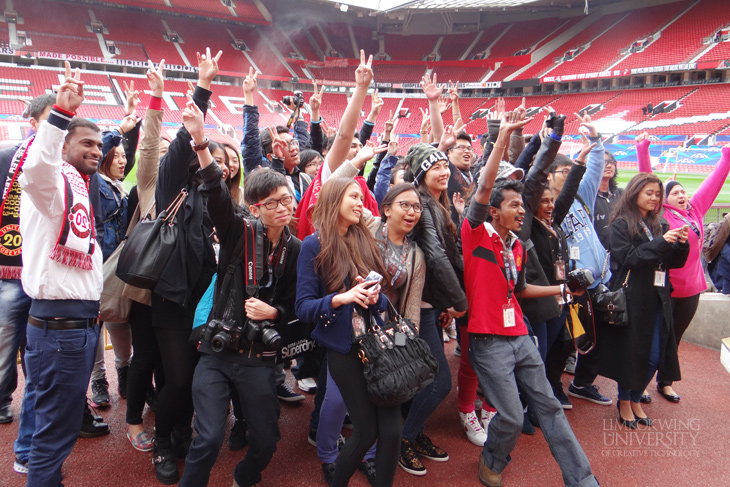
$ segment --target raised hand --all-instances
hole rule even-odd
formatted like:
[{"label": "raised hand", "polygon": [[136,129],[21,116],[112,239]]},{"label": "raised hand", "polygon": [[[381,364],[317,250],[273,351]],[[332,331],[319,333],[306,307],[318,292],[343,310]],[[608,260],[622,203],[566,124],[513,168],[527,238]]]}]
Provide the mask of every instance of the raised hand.
[{"label": "raised hand", "polygon": [[393,139],[388,143],[387,150],[387,154],[390,156],[394,156],[398,154],[399,148],[398,137],[397,135],[393,137]]},{"label": "raised hand", "polygon": [[583,144],[581,150],[575,160],[575,162],[581,165],[585,165],[587,157],[591,150],[596,146],[595,142],[591,143],[589,139],[585,135],[585,134],[580,133]]},{"label": "raised hand", "polygon": [[253,67],[249,67],[249,71],[248,75],[244,78],[242,86],[244,94],[250,93],[254,93],[257,88],[257,76],[258,72],[254,71]]},{"label": "raised hand", "polygon": [[164,59],[162,59],[156,69],[155,68],[151,60],[148,60],[148,69],[146,73],[150,90],[154,97],[161,98],[164,92]]},{"label": "raised hand", "polygon": [[434,72],[432,80],[428,74],[424,75],[420,83],[422,89],[426,97],[429,101],[438,100],[441,96],[444,88],[439,88],[437,84],[437,76]]},{"label": "raised hand", "polygon": [[365,163],[373,158],[377,154],[384,152],[389,149],[387,144],[381,144],[376,146],[374,142],[368,141],[364,147],[360,150],[355,158],[360,162]]},{"label": "raised hand", "polygon": [[384,128],[384,132],[387,136],[383,138],[385,138],[386,140],[390,137],[386,137],[392,133],[395,128],[397,121],[396,117],[395,119],[392,110],[390,110],[390,114],[389,118],[385,123]]},{"label": "raised hand", "polygon": [[134,80],[131,80],[129,85],[127,85],[126,81],[123,81],[124,88],[124,92],[126,99],[126,114],[131,115],[135,113],[137,105],[138,105],[140,92],[134,89]]},{"label": "raised hand", "polygon": [[272,152],[277,159],[283,160],[286,152],[288,148],[286,143],[280,138],[278,133],[275,127],[266,127],[271,137],[272,145]]},{"label": "raised hand", "polygon": [[[317,88],[317,84],[315,80],[313,80],[313,86],[314,92],[310,98],[309,103],[310,107],[313,112],[318,112],[321,106],[322,99],[325,87],[324,84],[319,92]],[[314,121],[314,115],[313,118]]]},{"label": "raised hand", "polygon": [[420,130],[421,133],[424,133],[427,129],[430,122],[430,116],[428,108],[424,110],[423,108],[419,107],[419,109],[422,115],[422,120]]},{"label": "raised hand", "polygon": [[190,134],[193,140],[197,144],[202,143],[205,137],[204,132],[204,116],[202,112],[194,102],[191,95],[187,94],[186,96],[188,100],[182,114],[183,124],[186,129]]},{"label": "raised hand", "polygon": [[521,104],[514,110],[521,114],[523,118],[526,116],[527,109],[526,111],[526,102],[525,97],[522,97],[522,99]]},{"label": "raised hand", "polygon": [[360,64],[355,72],[355,80],[357,87],[365,88],[369,87],[373,79],[373,74],[372,67],[373,57],[374,56],[370,55],[366,62],[364,50],[360,50]]},{"label": "raised hand", "polygon": [[[374,119],[378,116],[384,105],[384,100],[380,97],[377,88],[371,93],[371,107],[370,114]],[[375,120],[370,120],[373,121]]]},{"label": "raised hand", "polygon": [[329,127],[325,120],[321,120],[321,127],[325,135],[329,138],[331,138],[335,136],[338,130],[334,127]]},{"label": "raised hand", "polygon": [[139,118],[132,114],[124,117],[119,126],[121,134],[124,134],[128,132],[133,129],[138,122]]},{"label": "raised hand", "polygon": [[452,202],[455,209],[460,217],[462,217],[465,206],[465,200],[462,196],[460,192],[455,192],[452,198]]},{"label": "raised hand", "polygon": [[459,80],[455,83],[450,80],[449,81],[450,86],[448,91],[451,101],[454,102],[458,100],[459,99],[458,88]]},{"label": "raised hand", "polygon": [[451,107],[451,103],[448,98],[442,97],[438,99],[438,102],[439,110],[442,115]]},{"label": "raised hand", "polygon": [[199,75],[198,86],[205,89],[210,89],[210,85],[213,79],[217,75],[218,69],[218,61],[222,55],[222,51],[220,51],[213,57],[209,48],[207,46],[205,54],[201,55],[198,51],[197,56]]},{"label": "raised hand", "polygon": [[505,112],[505,103],[504,99],[500,97],[495,104],[492,109],[489,111],[487,116],[488,120],[502,120],[502,117]]},{"label": "raised hand", "polygon": [[523,127],[532,120],[532,117],[528,118],[523,118],[523,114],[516,111],[510,111],[504,113],[501,120],[500,127],[500,131],[505,131],[510,133],[519,128]]},{"label": "raised hand", "polygon": [[454,145],[456,141],[456,137],[460,132],[461,128],[463,128],[463,124],[460,118],[456,122],[453,126],[449,125],[444,128],[444,133],[443,133],[439,143],[439,150],[443,151],[447,150]]},{"label": "raised hand", "polygon": [[649,135],[648,132],[644,131],[635,138],[635,143],[637,144],[643,141],[648,139]]},{"label": "raised hand", "polygon": [[559,115],[554,111],[550,107],[549,115],[546,121],[546,125],[557,135],[555,136],[561,137],[563,136],[566,117],[563,115]]},{"label": "raised hand", "polygon": [[60,108],[67,111],[75,113],[83,102],[84,96],[83,87],[84,83],[80,78],[80,69],[77,68],[73,74],[69,62],[65,60],[65,77],[64,82],[60,87],[56,97],[56,105]]},{"label": "raised hand", "polygon": [[594,138],[598,137],[598,132],[595,126],[592,122],[590,115],[586,113],[584,116],[582,116],[576,112],[575,115],[580,122],[582,127],[584,127],[588,130],[590,138]]}]

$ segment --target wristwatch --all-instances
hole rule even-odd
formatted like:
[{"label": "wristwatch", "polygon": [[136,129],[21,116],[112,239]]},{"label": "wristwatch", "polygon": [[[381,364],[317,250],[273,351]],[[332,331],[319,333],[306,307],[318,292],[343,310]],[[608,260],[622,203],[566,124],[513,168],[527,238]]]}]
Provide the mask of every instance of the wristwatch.
[{"label": "wristwatch", "polygon": [[193,150],[194,151],[198,152],[204,150],[209,147],[210,141],[206,135],[203,142],[197,145],[195,144],[194,140],[190,139],[190,144]]}]

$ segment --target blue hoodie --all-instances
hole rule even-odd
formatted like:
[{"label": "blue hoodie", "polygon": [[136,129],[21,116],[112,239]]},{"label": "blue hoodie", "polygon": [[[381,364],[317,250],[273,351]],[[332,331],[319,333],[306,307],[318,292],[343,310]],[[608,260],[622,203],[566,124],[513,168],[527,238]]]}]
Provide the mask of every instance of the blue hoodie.
[{"label": "blue hoodie", "polygon": [[580,259],[575,260],[576,268],[589,268],[593,270],[596,277],[596,281],[591,288],[597,286],[599,281],[607,284],[611,277],[610,266],[607,266],[606,273],[602,279],[599,278],[605,263],[607,253],[600,241],[593,225],[594,206],[599,185],[603,176],[604,164],[604,148],[601,136],[589,139],[596,144],[587,157],[586,172],[581,182],[577,194],[584,201],[582,202],[576,197],[561,226],[567,237],[569,247],[577,246],[580,250]]}]

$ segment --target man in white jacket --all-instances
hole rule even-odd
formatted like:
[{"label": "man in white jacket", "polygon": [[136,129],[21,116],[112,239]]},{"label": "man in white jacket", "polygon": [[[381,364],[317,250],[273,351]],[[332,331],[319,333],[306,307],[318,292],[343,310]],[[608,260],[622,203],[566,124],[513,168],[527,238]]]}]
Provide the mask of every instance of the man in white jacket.
[{"label": "man in white jacket", "polygon": [[93,215],[88,195],[88,176],[96,171],[101,155],[102,140],[98,128],[92,121],[72,118],[83,100],[83,85],[78,69],[74,77],[67,61],[65,80],[59,90],[48,120],[42,123],[28,153],[19,182],[22,189],[20,227],[24,242],[22,281],[24,290],[32,299],[27,330],[26,362],[28,373],[27,381],[35,390],[35,424],[29,457],[27,485],[49,487],[61,486],[61,467],[76,441],[81,426],[87,387],[94,358],[99,329],[97,325],[102,278],[102,255],[94,237]]}]

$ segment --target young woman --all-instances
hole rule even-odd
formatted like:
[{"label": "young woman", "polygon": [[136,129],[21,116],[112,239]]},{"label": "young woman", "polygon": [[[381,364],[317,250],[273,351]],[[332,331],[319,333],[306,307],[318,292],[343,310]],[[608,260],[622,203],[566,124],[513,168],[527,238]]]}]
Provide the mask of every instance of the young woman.
[{"label": "young woman", "polygon": [[[385,310],[387,306],[385,294],[380,293],[381,284],[387,291],[390,287],[390,277],[383,262],[381,252],[362,220],[364,196],[359,184],[351,179],[332,178],[322,186],[312,217],[317,232],[304,240],[298,263],[296,314],[303,321],[316,324],[312,336],[326,348],[330,375],[341,393],[353,424],[353,434],[338,455],[330,486],[345,487],[368,450],[377,439],[378,445],[375,461],[378,487],[392,486],[398,455],[401,419],[399,407],[378,408],[369,399],[361,362],[357,355],[359,348],[354,342],[355,328],[370,324],[370,317]],[[380,285],[362,281],[373,270],[384,277]]]},{"label": "young woman", "polygon": [[603,176],[600,183],[595,201],[594,212],[594,226],[600,240],[604,247],[608,248],[609,244],[609,225],[608,223],[611,212],[618,202],[624,189],[618,187],[617,182],[618,173],[617,168],[617,162],[614,156],[608,151],[604,151],[604,157],[605,163]]},{"label": "young woman", "polygon": [[[667,182],[663,214],[672,229],[688,225],[690,230],[688,239],[690,250],[686,265],[670,272],[673,287],[672,296],[674,303],[673,315],[676,341],[678,346],[698,307],[700,293],[707,289],[700,255],[704,238],[704,229],[703,224],[705,215],[719,193],[730,172],[730,144],[722,149],[722,157],[715,169],[703,182],[692,197],[688,196],[682,185],[676,181]],[[649,155],[650,144],[646,132],[637,137],[637,150],[640,172],[652,173]],[[661,366],[657,376],[657,390],[663,397],[672,402],[679,402],[680,396],[672,389],[672,380]]]},{"label": "young woman", "polygon": [[323,159],[319,152],[309,149],[307,149],[300,152],[300,162],[298,166],[300,171],[307,174],[310,178],[314,178],[319,170],[323,163]]},{"label": "young woman", "polygon": [[439,363],[439,370],[433,383],[413,398],[412,405],[403,426],[400,465],[408,472],[414,475],[423,475],[427,472],[421,461],[421,457],[444,462],[449,458],[448,453],[433,444],[423,432],[425,422],[451,390],[451,377],[447,360],[444,353],[441,322],[464,315],[467,308],[466,297],[462,288],[463,262],[457,247],[457,230],[450,216],[450,205],[447,195],[447,188],[450,174],[448,157],[429,144],[420,143],[411,147],[405,159],[407,166],[405,179],[413,182],[422,199],[423,209],[420,219],[414,230],[415,240],[424,253],[427,269],[421,306],[419,336],[425,340]]},{"label": "young woman", "polygon": [[226,184],[233,200],[236,205],[244,205],[243,192],[241,185],[240,156],[236,147],[229,143],[226,142],[222,143],[228,157],[228,176],[226,180]]},{"label": "young woman", "polygon": [[629,182],[611,218],[610,241],[613,276],[611,283],[612,290],[624,289],[627,305],[625,326],[602,325],[599,334],[603,341],[600,351],[599,373],[618,382],[618,397],[619,421],[625,426],[634,429],[640,424],[652,427],[652,422],[643,411],[640,400],[645,388],[660,366],[668,379],[678,380],[680,376],[676,339],[674,333],[669,270],[681,268],[685,264],[689,250],[687,225],[670,230],[667,221],[659,216],[664,196],[662,181],[652,174],[639,173]]}]

